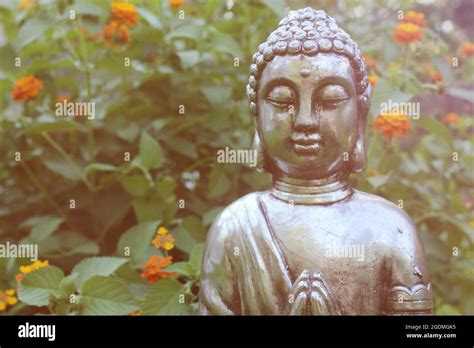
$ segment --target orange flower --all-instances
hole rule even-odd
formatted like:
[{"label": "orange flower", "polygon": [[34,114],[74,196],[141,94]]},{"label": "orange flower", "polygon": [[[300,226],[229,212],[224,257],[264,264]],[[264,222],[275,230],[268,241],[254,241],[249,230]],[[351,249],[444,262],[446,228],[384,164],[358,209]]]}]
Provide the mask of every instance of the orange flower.
[{"label": "orange flower", "polygon": [[116,21],[122,24],[129,25],[127,26],[134,27],[138,21],[137,17],[137,13],[134,5],[129,3],[119,2],[113,2],[111,5],[111,9]]},{"label": "orange flower", "polygon": [[172,263],[172,256],[164,256],[152,255],[146,263],[141,266],[145,270],[141,274],[142,277],[148,279],[149,284],[153,284],[157,282],[157,281],[161,279],[165,279],[170,277],[177,278],[177,272],[166,272],[162,270],[164,269]]},{"label": "orange flower", "polygon": [[21,10],[25,10],[30,8],[33,7],[36,1],[37,0],[22,0],[18,5],[19,9]]},{"label": "orange flower", "polygon": [[378,76],[376,75],[369,75],[368,79],[370,84],[371,84],[372,87],[374,87],[378,80]]},{"label": "orange flower", "polygon": [[399,24],[395,29],[394,34],[394,40],[401,44],[405,44],[418,41],[421,41],[423,37],[423,33],[421,29],[418,25],[408,22],[404,22]]},{"label": "orange flower", "polygon": [[430,74],[431,79],[435,82],[442,82],[443,79],[441,74],[437,71],[431,71]]},{"label": "orange flower", "polygon": [[184,4],[185,0],[169,0],[169,4],[170,8],[175,10],[179,8]]},{"label": "orange flower", "polygon": [[35,77],[34,75],[27,75],[29,76],[24,76],[20,78],[15,82],[14,87],[12,92],[12,96],[14,100],[27,100],[36,98],[36,97],[43,88],[43,82]]},{"label": "orange flower", "polygon": [[376,63],[375,59],[371,56],[367,54],[363,54],[363,57],[367,67],[368,67],[368,70],[375,71],[376,69]]},{"label": "orange flower", "polygon": [[423,27],[427,26],[427,22],[426,22],[424,14],[419,12],[413,11],[407,11],[406,15],[404,17],[401,21],[401,22],[408,23],[412,23],[417,25]]},{"label": "orange flower", "polygon": [[107,46],[115,48],[119,47],[123,45],[128,45],[131,41],[131,36],[129,30],[127,26],[116,21],[112,21],[105,26],[102,32],[105,42]]},{"label": "orange flower", "polygon": [[443,122],[446,124],[455,124],[459,123],[460,119],[460,117],[458,114],[454,113],[447,113],[443,118]]},{"label": "orange flower", "polygon": [[474,43],[466,42],[461,45],[460,50],[461,54],[467,56],[467,57],[472,56],[474,55]]},{"label": "orange flower", "polygon": [[409,128],[410,130],[409,118],[408,116],[395,113],[391,114],[382,114],[378,116],[375,121],[374,125],[372,129],[373,132],[377,131],[381,131],[385,140],[387,140],[393,137],[405,137],[407,134]]},{"label": "orange flower", "polygon": [[22,266],[21,265],[19,269],[21,273],[17,275],[16,275],[15,279],[19,282],[23,277],[23,275],[25,275],[29,273],[45,267],[49,266],[49,262],[48,260],[42,261],[38,260],[29,265]]},{"label": "orange flower", "polygon": [[6,310],[8,306],[12,306],[19,302],[15,295],[16,291],[15,289],[9,289],[4,291],[0,291],[0,312],[4,311]]}]

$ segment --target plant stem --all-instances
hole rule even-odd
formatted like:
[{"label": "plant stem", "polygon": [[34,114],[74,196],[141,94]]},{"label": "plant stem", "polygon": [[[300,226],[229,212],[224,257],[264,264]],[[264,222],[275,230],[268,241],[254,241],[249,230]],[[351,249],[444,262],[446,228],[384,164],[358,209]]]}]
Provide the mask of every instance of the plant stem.
[{"label": "plant stem", "polygon": [[79,177],[85,182],[89,189],[90,187],[91,189],[91,184],[90,184],[80,168],[69,155],[65,152],[63,148],[52,139],[47,132],[41,132],[41,134],[52,147],[71,165],[78,174]]},{"label": "plant stem", "polygon": [[56,202],[52,196],[49,193],[47,189],[43,184],[35,175],[24,161],[20,161],[21,164],[24,170],[32,182],[41,192],[44,196],[47,201],[52,205],[54,209],[56,209],[60,216],[63,217],[66,223],[69,227],[69,228],[73,229],[73,227],[69,222],[67,218],[67,215]]}]

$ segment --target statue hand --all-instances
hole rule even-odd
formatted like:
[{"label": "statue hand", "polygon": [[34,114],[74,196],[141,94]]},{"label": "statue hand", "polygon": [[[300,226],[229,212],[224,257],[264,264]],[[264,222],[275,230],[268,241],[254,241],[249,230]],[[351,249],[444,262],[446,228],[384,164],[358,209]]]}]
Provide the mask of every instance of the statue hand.
[{"label": "statue hand", "polygon": [[289,294],[287,310],[287,313],[291,315],[341,315],[339,305],[330,292],[320,273],[311,273],[308,271],[303,271],[296,280]]}]

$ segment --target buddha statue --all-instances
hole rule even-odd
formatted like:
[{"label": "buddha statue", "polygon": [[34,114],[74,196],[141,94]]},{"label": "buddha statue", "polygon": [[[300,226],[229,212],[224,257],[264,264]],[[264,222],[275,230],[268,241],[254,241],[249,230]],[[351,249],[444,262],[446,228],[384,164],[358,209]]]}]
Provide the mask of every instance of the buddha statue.
[{"label": "buddha statue", "polygon": [[250,193],[226,207],[214,221],[208,234],[202,267],[200,301],[200,313],[214,315],[403,315],[430,314],[432,310],[432,291],[423,246],[413,223],[404,211],[396,205],[380,197],[353,189],[347,177],[353,172],[362,172],[366,162],[366,146],[364,136],[371,95],[371,90],[363,57],[356,44],[324,11],[307,8],[290,12],[259,47],[252,60],[247,91],[256,129],[254,145],[259,155],[259,168],[272,174],[273,186],[269,191]]}]

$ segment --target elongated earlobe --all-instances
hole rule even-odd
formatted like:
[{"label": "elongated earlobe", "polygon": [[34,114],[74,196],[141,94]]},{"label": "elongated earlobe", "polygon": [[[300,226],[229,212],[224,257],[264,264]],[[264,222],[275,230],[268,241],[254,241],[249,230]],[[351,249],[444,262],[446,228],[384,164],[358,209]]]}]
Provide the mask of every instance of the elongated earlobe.
[{"label": "elongated earlobe", "polygon": [[358,139],[357,139],[352,155],[351,162],[351,166],[352,172],[359,173],[363,171],[366,165],[367,161],[367,156],[365,142],[365,135],[364,133],[365,127],[361,125],[360,127]]},{"label": "elongated earlobe", "polygon": [[265,155],[263,147],[257,130],[256,129],[252,148],[252,149],[257,152],[257,163],[256,167],[258,172],[262,172],[262,173],[267,171],[265,168]]}]

